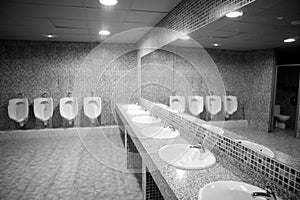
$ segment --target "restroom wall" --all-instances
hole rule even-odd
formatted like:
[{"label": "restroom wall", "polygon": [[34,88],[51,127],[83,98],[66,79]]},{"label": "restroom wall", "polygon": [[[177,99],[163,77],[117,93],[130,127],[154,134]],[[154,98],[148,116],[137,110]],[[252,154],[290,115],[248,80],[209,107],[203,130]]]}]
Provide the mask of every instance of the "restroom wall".
[{"label": "restroom wall", "polygon": [[[229,94],[237,96],[238,100],[238,111],[232,115],[231,119],[245,119],[249,121],[249,126],[255,128],[266,131],[268,128],[270,101],[271,92],[272,72],[272,68],[274,64],[274,50],[241,51],[206,49],[216,66],[221,76],[224,86],[224,90],[229,92]],[[201,73],[195,72],[205,70],[205,62],[199,65],[193,65],[186,59],[171,52],[163,50],[156,50],[156,51],[143,57],[142,60],[142,97],[152,101],[168,102],[173,89],[177,91],[181,88],[194,88],[197,95],[207,95],[210,89],[205,83],[206,77],[201,76]],[[189,52],[192,48],[182,47],[176,47],[183,51]],[[181,91],[181,94],[185,96],[192,91]],[[168,87],[157,84],[157,81],[168,86]],[[171,76],[177,72],[181,76]],[[169,68],[173,70],[160,70]],[[203,114],[200,118],[206,118]],[[158,77],[155,79],[150,77]],[[151,79],[153,83],[149,83]],[[185,84],[187,86],[181,86]]]},{"label": "restroom wall", "polygon": [[[82,101],[84,96],[90,96],[93,90],[96,96],[102,97],[102,113],[95,125],[110,125],[115,124],[114,115],[114,108],[111,102],[116,102],[113,98],[120,93],[118,85],[133,85],[137,82],[135,80],[136,56],[135,46],[130,44],[104,44],[100,46],[96,43],[55,42],[19,41],[0,41],[0,103],[0,130],[16,129],[20,129],[19,125],[8,118],[7,110],[8,100],[17,97],[17,93],[21,91],[30,102],[30,111],[28,121],[23,129],[43,128],[42,123],[33,116],[33,100],[41,96],[42,93],[48,92],[50,97],[54,99],[54,114],[51,123],[48,127],[68,127],[67,123],[61,118],[59,111],[59,99],[66,96],[67,92],[72,92],[72,96],[77,97],[79,101],[79,113],[73,125],[70,126],[93,126],[83,114]],[[127,72],[132,72],[131,78],[121,79]],[[122,99],[128,101],[129,98]],[[121,97],[117,100],[122,101]]]}]

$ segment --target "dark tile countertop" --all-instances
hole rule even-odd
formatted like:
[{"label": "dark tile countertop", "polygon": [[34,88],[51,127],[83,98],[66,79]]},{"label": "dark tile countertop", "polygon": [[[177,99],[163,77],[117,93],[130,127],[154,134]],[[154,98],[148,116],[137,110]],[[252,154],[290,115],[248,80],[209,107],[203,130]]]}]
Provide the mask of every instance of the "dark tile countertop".
[{"label": "dark tile countertop", "polygon": [[[144,162],[154,179],[165,199],[197,199],[199,191],[202,187],[209,183],[216,181],[224,181],[228,180],[235,181],[239,181],[254,185],[263,188],[269,183],[264,182],[258,175],[246,170],[244,171],[237,167],[237,161],[224,154],[220,153],[214,151],[217,161],[213,167],[202,170],[181,170],[167,164],[159,158],[158,151],[161,147],[171,143],[188,143],[181,136],[173,140],[158,140],[143,138],[141,134],[142,129],[147,126],[134,124],[131,120],[134,116],[128,116],[126,106],[120,104],[116,106],[116,110],[125,125],[127,131],[139,152]],[[278,196],[283,199],[289,199],[282,190],[276,191]]]}]

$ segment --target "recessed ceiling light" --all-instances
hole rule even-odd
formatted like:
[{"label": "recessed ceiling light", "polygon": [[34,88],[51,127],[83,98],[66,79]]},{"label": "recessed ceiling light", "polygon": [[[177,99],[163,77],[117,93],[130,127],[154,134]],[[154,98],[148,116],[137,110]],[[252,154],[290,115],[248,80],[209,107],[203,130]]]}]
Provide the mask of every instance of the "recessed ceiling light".
[{"label": "recessed ceiling light", "polygon": [[289,23],[293,24],[291,25],[300,25],[300,20],[295,20]]},{"label": "recessed ceiling light", "polygon": [[185,34],[180,34],[179,38],[183,40],[187,40],[191,38],[187,35]]},{"label": "recessed ceiling light", "polygon": [[278,17],[275,19],[281,20],[284,18],[282,17]]},{"label": "recessed ceiling light", "polygon": [[101,30],[100,32],[99,30],[99,35],[105,36],[110,35],[110,32],[107,30]]},{"label": "recessed ceiling light", "polygon": [[243,12],[241,11],[232,11],[228,13],[227,12],[226,17],[230,18],[234,18],[239,17],[243,15]]},{"label": "recessed ceiling light", "polygon": [[58,36],[56,35],[50,34],[47,34],[43,35],[43,37],[50,38],[56,38]]},{"label": "recessed ceiling light", "polygon": [[220,44],[215,43],[212,45],[216,47],[220,46]]},{"label": "recessed ceiling light", "polygon": [[288,38],[283,40],[285,41],[283,42],[288,43],[295,42],[295,39],[293,38]]},{"label": "recessed ceiling light", "polygon": [[109,6],[115,5],[119,2],[116,0],[99,0],[99,1],[101,4]]}]

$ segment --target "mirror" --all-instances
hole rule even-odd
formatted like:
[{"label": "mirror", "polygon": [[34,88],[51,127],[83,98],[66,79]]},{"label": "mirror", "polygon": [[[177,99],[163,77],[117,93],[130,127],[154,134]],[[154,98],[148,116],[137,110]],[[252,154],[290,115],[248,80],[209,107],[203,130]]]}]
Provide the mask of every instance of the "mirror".
[{"label": "mirror", "polygon": [[[151,101],[165,104],[170,106],[170,96],[179,96],[184,98],[181,108],[184,112],[183,116],[191,120],[199,119],[227,129],[224,134],[232,139],[250,141],[268,148],[274,152],[276,159],[300,170],[300,139],[295,139],[289,129],[275,129],[273,133],[268,133],[270,114],[272,75],[275,64],[275,49],[284,45],[281,40],[287,29],[279,25],[284,22],[276,18],[276,14],[271,11],[263,15],[261,2],[247,5],[243,10],[246,16],[241,19],[228,19],[224,17],[190,34],[192,39],[185,40],[178,38],[148,52],[141,59],[141,97]],[[191,103],[189,96],[203,96],[205,105],[205,96],[220,96],[221,100],[226,95],[237,97],[237,110],[229,115],[223,112],[224,105],[220,104],[223,109],[215,114],[206,107],[199,115],[194,117],[190,108]],[[280,33],[274,35],[274,28],[277,24]],[[281,7],[281,1],[277,1],[273,6]],[[178,98],[172,102],[178,107]],[[174,33],[166,31],[166,36]],[[295,31],[299,34],[299,30]]]}]

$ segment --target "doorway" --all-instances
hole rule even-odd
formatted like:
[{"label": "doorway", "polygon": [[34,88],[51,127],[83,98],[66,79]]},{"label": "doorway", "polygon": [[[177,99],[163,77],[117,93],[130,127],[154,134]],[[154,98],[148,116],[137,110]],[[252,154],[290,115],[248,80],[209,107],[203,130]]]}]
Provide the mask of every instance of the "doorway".
[{"label": "doorway", "polygon": [[269,130],[272,132],[278,131],[287,134],[291,134],[295,137],[300,137],[297,130],[300,129],[298,126],[299,105],[298,105],[300,73],[300,65],[277,65],[274,70],[273,87],[273,92],[272,99],[270,127]]}]

